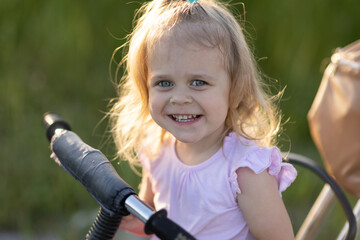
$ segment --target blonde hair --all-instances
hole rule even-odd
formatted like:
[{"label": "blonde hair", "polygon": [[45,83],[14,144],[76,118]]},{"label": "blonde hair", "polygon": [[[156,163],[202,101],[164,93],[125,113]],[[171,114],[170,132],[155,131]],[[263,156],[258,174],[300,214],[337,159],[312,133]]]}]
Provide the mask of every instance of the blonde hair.
[{"label": "blonde hair", "polygon": [[[225,124],[227,128],[224,136],[232,130],[238,135],[250,140],[256,141],[260,146],[269,146],[275,144],[276,138],[280,125],[280,115],[274,101],[274,97],[270,97],[265,90],[266,86],[262,82],[256,63],[246,41],[241,27],[235,18],[224,5],[213,0],[200,0],[194,3],[178,0],[154,0],[143,5],[139,10],[140,17],[135,21],[136,25],[127,42],[128,50],[122,62],[118,64],[117,73],[122,65],[126,64],[125,74],[118,86],[118,97],[115,101],[110,112],[112,131],[119,155],[124,157],[133,166],[138,164],[135,153],[140,149],[157,149],[164,143],[168,133],[157,125],[151,118],[148,107],[147,70],[147,58],[153,47],[161,38],[173,31],[180,31],[184,41],[199,43],[208,47],[218,47],[224,56],[225,64],[231,79],[231,88],[229,96],[229,108]],[[113,59],[118,50],[114,51]]]}]

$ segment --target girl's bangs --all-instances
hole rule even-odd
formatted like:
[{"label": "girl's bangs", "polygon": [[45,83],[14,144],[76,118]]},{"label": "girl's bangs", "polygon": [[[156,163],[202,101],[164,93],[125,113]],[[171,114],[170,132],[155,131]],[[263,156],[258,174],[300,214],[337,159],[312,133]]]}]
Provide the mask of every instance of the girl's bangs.
[{"label": "girl's bangs", "polygon": [[169,6],[155,19],[149,22],[147,38],[146,40],[147,52],[151,53],[155,44],[165,37],[174,34],[175,38],[179,44],[184,44],[184,46],[192,45],[196,45],[213,48],[218,47],[220,51],[224,54],[230,50],[230,38],[229,33],[225,26],[215,17],[206,10],[206,7],[201,6],[201,4],[178,4],[175,6]]}]

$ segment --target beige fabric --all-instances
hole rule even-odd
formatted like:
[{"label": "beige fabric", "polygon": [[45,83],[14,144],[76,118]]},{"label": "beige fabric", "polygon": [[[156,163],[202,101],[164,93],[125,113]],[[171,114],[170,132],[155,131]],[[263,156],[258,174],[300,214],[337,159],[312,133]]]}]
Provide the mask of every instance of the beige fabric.
[{"label": "beige fabric", "polygon": [[336,180],[340,186],[356,197],[360,198],[360,40],[359,40],[342,49],[339,49],[332,55],[331,62],[326,69],[321,83],[311,108],[307,116],[312,137],[322,157],[327,170]]}]

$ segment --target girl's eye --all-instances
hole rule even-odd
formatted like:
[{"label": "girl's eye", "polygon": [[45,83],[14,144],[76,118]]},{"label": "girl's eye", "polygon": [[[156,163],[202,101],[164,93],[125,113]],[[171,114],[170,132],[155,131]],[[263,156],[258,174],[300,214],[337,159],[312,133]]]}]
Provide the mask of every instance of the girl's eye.
[{"label": "girl's eye", "polygon": [[169,87],[173,86],[173,83],[169,81],[159,81],[157,84],[157,86],[164,87]]},{"label": "girl's eye", "polygon": [[202,80],[195,80],[191,82],[191,85],[194,86],[202,86],[206,85],[206,82]]}]

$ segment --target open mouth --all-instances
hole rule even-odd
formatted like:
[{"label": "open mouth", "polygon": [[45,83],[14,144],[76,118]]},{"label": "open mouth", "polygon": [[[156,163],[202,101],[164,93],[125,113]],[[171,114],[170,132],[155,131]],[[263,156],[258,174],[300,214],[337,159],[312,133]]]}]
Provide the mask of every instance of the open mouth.
[{"label": "open mouth", "polygon": [[194,121],[200,117],[201,115],[190,114],[184,115],[173,114],[169,116],[171,117],[171,118],[177,122],[189,122]]}]

